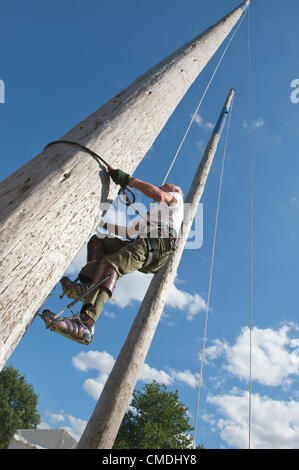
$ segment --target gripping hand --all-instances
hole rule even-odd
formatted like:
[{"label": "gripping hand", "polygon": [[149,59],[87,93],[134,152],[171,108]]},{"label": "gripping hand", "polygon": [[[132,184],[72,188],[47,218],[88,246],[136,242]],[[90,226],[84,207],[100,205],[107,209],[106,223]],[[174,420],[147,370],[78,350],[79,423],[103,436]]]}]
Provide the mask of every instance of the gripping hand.
[{"label": "gripping hand", "polygon": [[123,188],[124,188],[128,185],[130,177],[130,175],[126,173],[119,169],[111,169],[109,172],[109,174],[114,183],[119,185]]}]

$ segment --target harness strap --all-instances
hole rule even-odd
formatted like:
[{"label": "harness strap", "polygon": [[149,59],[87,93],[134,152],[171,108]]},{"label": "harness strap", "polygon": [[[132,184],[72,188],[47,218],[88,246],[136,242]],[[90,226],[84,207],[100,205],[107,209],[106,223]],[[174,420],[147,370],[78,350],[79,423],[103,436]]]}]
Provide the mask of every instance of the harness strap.
[{"label": "harness strap", "polygon": [[[147,267],[148,266],[159,259],[164,258],[168,258],[170,254],[171,253],[166,253],[165,255],[159,256],[159,246],[158,239],[156,238],[145,238],[144,240],[146,241],[148,250],[147,258],[143,266],[143,267]],[[170,238],[171,246],[171,251],[175,251],[176,239],[174,238]]]},{"label": "harness strap", "polygon": [[155,238],[145,238],[146,244],[147,242],[148,253],[146,261],[144,265],[144,266],[148,266],[149,265],[153,262],[157,260],[159,257],[159,247],[158,240]]}]

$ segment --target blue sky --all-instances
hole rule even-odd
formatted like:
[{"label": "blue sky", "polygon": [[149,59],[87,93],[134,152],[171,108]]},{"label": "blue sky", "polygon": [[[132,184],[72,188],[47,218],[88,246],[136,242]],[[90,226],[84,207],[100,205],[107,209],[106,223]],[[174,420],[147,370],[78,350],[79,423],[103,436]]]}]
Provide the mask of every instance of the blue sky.
[{"label": "blue sky", "polygon": [[[5,103],[0,104],[1,180],[39,153],[48,142],[59,137],[124,88],[145,71],[218,20],[239,3],[233,0],[212,0],[208,2],[168,0],[138,0],[104,2],[87,0],[9,2],[1,0],[0,54],[1,58],[0,79],[5,83]],[[298,383],[299,370],[298,307],[298,216],[299,198],[298,121],[299,105],[291,102],[291,81],[299,79],[298,60],[298,27],[299,5],[293,0],[272,0],[270,10],[268,1],[253,1],[250,13],[251,32],[253,112],[253,196],[254,200],[253,267],[253,321],[252,448],[296,448],[299,440],[299,406]],[[180,185],[186,193],[211,132],[209,123],[215,123],[230,88],[235,87],[236,91],[223,184],[201,394],[197,440],[207,448],[243,448],[248,446],[249,296],[249,167],[247,22],[246,18],[221,65],[171,174],[171,180]],[[39,395],[39,409],[44,427],[67,427],[78,438],[95,406],[97,398],[129,330],[150,279],[140,274],[132,274],[119,282],[115,295],[116,303],[108,302],[97,324],[95,341],[87,348],[46,330],[40,319],[36,318],[8,362],[24,374]],[[154,379],[167,384],[170,390],[178,389],[180,398],[189,409],[191,425],[194,421],[209,271],[218,187],[224,143],[223,136],[203,196],[203,246],[196,250],[185,250],[171,294],[150,349],[137,388]],[[160,184],[222,51],[222,46],[183,99],[135,173],[136,177]],[[66,304],[59,299],[60,289],[57,285],[44,307],[57,311]],[[68,271],[73,277],[84,260],[84,247]]]}]

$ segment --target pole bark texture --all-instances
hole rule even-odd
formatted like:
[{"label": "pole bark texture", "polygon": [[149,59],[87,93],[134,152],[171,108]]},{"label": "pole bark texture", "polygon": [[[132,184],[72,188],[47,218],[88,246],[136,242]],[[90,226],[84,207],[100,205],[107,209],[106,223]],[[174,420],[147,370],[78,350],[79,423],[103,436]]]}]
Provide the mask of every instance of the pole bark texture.
[{"label": "pole bark texture", "polygon": [[[0,265],[0,371],[22,337],[32,320],[91,233],[100,219],[99,203],[115,199],[117,187],[109,181],[105,168],[98,165],[92,157],[78,149],[64,144],[49,147],[3,181],[0,185],[0,228],[1,242]],[[128,87],[64,135],[62,139],[75,141],[87,146],[99,154],[115,168],[122,168],[132,174],[189,88],[230,31],[243,12],[242,5],[198,37],[188,43],[136,80]]]},{"label": "pole bark texture", "polygon": [[78,444],[78,448],[84,449],[111,449],[113,445],[126,410],[129,405],[133,391],[153,338],[165,304],[170,287],[174,281],[184,248],[204,189],[225,121],[228,112],[234,95],[235,90],[231,89],[203,156],[185,200],[185,210],[181,236],[178,240],[174,254],[153,278],[123,347],[119,354],[94,411],[86,427]]}]

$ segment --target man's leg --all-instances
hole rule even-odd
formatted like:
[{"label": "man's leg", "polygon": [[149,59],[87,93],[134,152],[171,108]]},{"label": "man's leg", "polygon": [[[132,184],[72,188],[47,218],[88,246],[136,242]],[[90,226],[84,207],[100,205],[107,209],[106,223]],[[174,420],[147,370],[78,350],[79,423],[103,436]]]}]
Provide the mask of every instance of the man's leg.
[{"label": "man's leg", "polygon": [[119,251],[110,255],[104,257],[98,268],[98,273],[102,272],[103,278],[108,271],[112,269],[110,272],[115,272],[114,277],[115,281],[112,287],[108,288],[104,285],[99,288],[95,294],[91,293],[90,298],[86,298],[80,314],[84,313],[88,316],[95,322],[98,318],[106,301],[111,297],[117,280],[125,275],[140,269],[145,263],[147,256],[147,246],[144,239],[137,239],[130,242],[126,242]]},{"label": "man's leg", "polygon": [[111,277],[103,283],[96,291],[89,294],[85,301],[80,313],[80,317],[70,318],[56,318],[52,312],[45,310],[42,315],[47,325],[47,327],[75,341],[85,344],[90,344],[94,336],[94,325],[100,314],[105,303],[113,293],[117,279],[125,275],[141,268],[145,262],[147,257],[147,247],[146,242],[142,239],[137,239],[130,242],[123,242],[120,250],[110,255],[105,256],[95,272],[92,282],[103,279],[108,271]]},{"label": "man's leg", "polygon": [[[171,245],[168,239],[158,239],[159,251],[159,258],[151,265],[144,269],[144,265],[147,259],[148,253],[148,246],[145,239],[139,238],[130,242],[124,242],[121,248],[116,252],[104,257],[98,268],[98,271],[103,273],[102,276],[109,272],[109,267],[115,272],[115,282],[112,288],[108,289],[102,286],[98,289],[96,293],[91,293],[89,297],[84,300],[84,304],[81,311],[81,314],[85,313],[96,323],[105,303],[112,295],[117,280],[125,275],[138,270],[145,273],[155,273],[161,268],[168,258],[171,251]],[[101,276],[98,276],[96,280],[100,280]]]},{"label": "man's leg", "polygon": [[101,239],[95,235],[93,235],[89,240],[87,244],[87,262],[90,262],[95,260],[99,258],[99,256],[103,257],[104,255],[104,249],[103,244]]},{"label": "man's leg", "polygon": [[100,314],[105,302],[112,296],[117,281],[119,277],[117,273],[113,267],[103,262],[101,262],[98,266],[93,279],[92,284],[96,284],[100,282],[99,288],[87,295],[84,300],[80,315],[84,319],[90,319],[93,325]]},{"label": "man's leg", "polygon": [[112,254],[121,249],[127,242],[117,238],[108,238],[108,237],[101,239],[94,235],[89,241],[90,247],[89,247],[87,264],[82,268],[78,275],[79,283],[75,281],[71,281],[68,277],[65,276],[60,280],[63,291],[69,298],[74,299],[78,298],[81,295],[97,280],[97,271],[99,263],[102,261],[104,256]]},{"label": "man's leg", "polygon": [[57,317],[49,311],[43,311],[43,319],[48,323],[48,327],[54,331],[80,343],[89,344],[92,342],[94,335],[94,325],[97,318],[96,312],[98,311],[101,304],[101,309],[110,296],[112,295],[118,276],[112,267],[104,263],[100,263],[97,269],[92,282],[94,285],[102,281],[101,287],[87,295],[85,303],[81,310],[79,317]]}]

